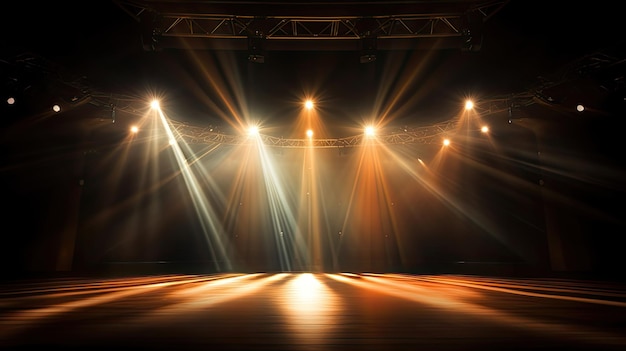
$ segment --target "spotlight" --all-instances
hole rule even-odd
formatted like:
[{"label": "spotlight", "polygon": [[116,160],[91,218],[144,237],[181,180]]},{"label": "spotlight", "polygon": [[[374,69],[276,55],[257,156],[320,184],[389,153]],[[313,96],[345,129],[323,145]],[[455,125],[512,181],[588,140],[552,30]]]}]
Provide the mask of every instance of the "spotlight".
[{"label": "spotlight", "polygon": [[248,56],[248,60],[251,62],[258,63],[264,63],[265,61],[265,57],[262,55],[255,54],[251,54]]},{"label": "spotlight", "polygon": [[254,35],[248,38],[248,52],[249,50],[248,61],[256,63],[265,63],[264,48],[264,38],[263,33],[257,30]]},{"label": "spotlight", "polygon": [[361,39],[361,50],[360,63],[368,63],[376,61],[377,40],[376,37],[365,37]]},{"label": "spotlight", "polygon": [[60,105],[56,104],[52,106],[52,110],[57,113],[61,111],[61,109]]},{"label": "spotlight", "polygon": [[367,63],[376,61],[376,55],[371,54],[369,55],[361,55],[360,58],[360,63]]},{"label": "spotlight", "polygon": [[14,102],[16,102],[14,97],[9,97],[7,100],[7,104],[12,105],[16,103]]},{"label": "spotlight", "polygon": [[252,136],[256,136],[259,135],[259,130],[257,126],[252,126],[248,128],[248,135]]}]

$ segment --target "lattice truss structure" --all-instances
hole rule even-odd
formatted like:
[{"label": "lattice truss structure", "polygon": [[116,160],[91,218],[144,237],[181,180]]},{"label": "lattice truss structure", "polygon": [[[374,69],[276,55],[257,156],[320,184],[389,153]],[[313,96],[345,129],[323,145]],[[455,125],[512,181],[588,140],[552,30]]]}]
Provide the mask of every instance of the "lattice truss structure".
[{"label": "lattice truss structure", "polygon": [[[371,137],[363,134],[341,138],[301,139],[284,138],[260,134],[259,136],[263,144],[270,147],[291,148],[345,148],[362,146],[365,138],[370,138],[381,144],[429,144],[435,142],[440,142],[443,138],[454,130],[456,124],[453,120],[417,128],[403,128],[392,132]],[[250,143],[254,141],[247,135],[241,135],[227,134],[216,131],[211,127],[202,127],[189,125],[176,121],[169,121],[174,132],[190,144],[214,144],[237,145]]]},{"label": "lattice truss structure", "polygon": [[[453,136],[458,131],[459,123],[457,119],[450,119],[442,122],[421,126],[406,126],[399,128],[384,128],[373,136],[369,136],[364,133],[358,135],[336,138],[284,138],[261,134],[259,138],[264,145],[272,147],[285,148],[344,148],[359,147],[365,144],[363,139],[369,139],[379,144],[389,145],[416,144],[440,144],[444,138]],[[207,144],[240,145],[255,142],[248,134],[225,133],[211,126],[203,126],[193,125],[170,119],[170,126],[175,134],[190,144]],[[530,105],[534,103],[534,96],[525,93],[511,96],[481,101],[483,109],[480,113],[482,117],[499,113],[510,113],[512,109]]]},{"label": "lattice truss structure", "polygon": [[[454,43],[479,44],[483,24],[509,1],[492,0],[480,1],[473,0],[443,1],[324,1],[295,2],[255,1],[124,1],[118,0],[117,4],[143,26],[147,42],[156,43],[168,38],[188,38],[214,39],[213,43],[224,47],[246,49],[250,48],[250,39],[262,39],[264,48],[270,50],[279,46],[278,42],[288,41],[289,48],[298,49],[297,41],[301,43],[315,41],[327,41],[329,48],[335,50],[342,46],[330,43],[340,41],[358,41],[364,39],[377,39],[376,49],[396,47],[405,39],[450,38],[463,39]],[[343,46],[352,49],[363,44]]]}]

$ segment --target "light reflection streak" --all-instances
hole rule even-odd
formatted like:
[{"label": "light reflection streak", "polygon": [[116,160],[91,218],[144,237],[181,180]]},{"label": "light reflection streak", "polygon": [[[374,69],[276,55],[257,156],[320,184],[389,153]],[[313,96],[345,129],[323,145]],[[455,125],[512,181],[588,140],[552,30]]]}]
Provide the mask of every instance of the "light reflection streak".
[{"label": "light reflection streak", "polygon": [[[205,281],[215,279],[215,277],[202,277],[198,278],[189,278],[173,281],[151,282],[151,279],[147,280],[136,280],[134,286],[121,287],[117,287],[118,281],[101,284],[98,289],[91,289],[80,294],[88,294],[91,296],[75,300],[54,304],[45,307],[25,310],[20,310],[3,315],[0,320],[0,324],[4,326],[0,330],[0,340],[25,329],[31,328],[50,319],[62,314],[67,314],[76,310],[104,304],[123,299],[136,295],[150,292],[167,287]],[[66,297],[77,295],[77,293],[56,293],[34,297],[38,299],[44,298],[47,299],[51,298]]]},{"label": "light reflection streak", "polygon": [[[580,341],[604,344],[626,345],[626,340],[623,336],[601,331],[560,323],[545,321],[513,315],[509,313],[473,303],[466,302],[467,296],[464,290],[451,291],[447,289],[442,290],[432,286],[426,286],[417,282],[408,284],[406,280],[397,280],[405,276],[396,274],[384,275],[370,274],[361,276],[361,279],[355,279],[340,275],[326,274],[329,278],[365,289],[431,306],[440,309],[456,313],[460,313],[484,319],[493,322],[522,329],[529,329],[542,334],[554,334],[568,338],[576,338]],[[444,288],[449,283],[443,283]]]},{"label": "light reflection streak", "polygon": [[[26,288],[21,288],[14,290],[6,290],[0,293],[0,297],[4,298],[3,303],[6,303],[6,297],[14,299],[34,299],[64,297],[68,296],[98,293],[114,291],[138,285],[165,283],[170,283],[179,280],[185,283],[195,281],[196,276],[192,275],[167,275],[156,277],[140,277],[88,282],[81,279],[77,280],[70,280],[62,282],[58,281],[54,281],[56,286],[50,286],[50,282],[46,282],[42,287]],[[214,275],[216,276],[197,278],[197,280],[217,279],[221,275]],[[18,295],[20,297],[12,297]]]},{"label": "light reflection streak", "polygon": [[173,318],[183,318],[188,317],[190,313],[198,313],[203,312],[206,308],[245,297],[261,290],[271,284],[286,278],[287,274],[280,274],[268,275],[261,273],[254,274],[243,274],[207,282],[199,286],[186,288],[181,286],[181,290],[171,293],[169,297],[183,300],[154,310],[130,321],[126,325],[135,325],[140,327],[146,323],[151,324],[158,322],[171,322]]},{"label": "light reflection streak", "polygon": [[[564,295],[558,295],[532,292],[523,290],[515,290],[518,289],[528,289],[529,286],[495,283],[489,283],[483,282],[479,284],[469,282],[465,279],[450,279],[437,277],[431,278],[423,277],[425,278],[416,278],[421,280],[442,283],[455,285],[472,288],[495,291],[519,295],[544,298],[564,300],[579,302],[599,304],[620,307],[626,307],[626,303],[624,302],[598,299]],[[557,292],[580,294],[584,292],[580,290],[570,289],[538,288],[541,290],[547,290]],[[623,295],[616,295],[619,297],[626,297]],[[537,289],[534,285],[532,289]]]},{"label": "light reflection streak", "polygon": [[335,328],[335,317],[341,314],[341,304],[335,293],[326,286],[319,278],[318,274],[308,273],[300,273],[302,274],[291,275],[292,279],[284,287],[281,294],[277,294],[278,301],[289,319],[289,324],[296,333],[297,338],[306,340],[315,339],[323,339],[326,333]]}]

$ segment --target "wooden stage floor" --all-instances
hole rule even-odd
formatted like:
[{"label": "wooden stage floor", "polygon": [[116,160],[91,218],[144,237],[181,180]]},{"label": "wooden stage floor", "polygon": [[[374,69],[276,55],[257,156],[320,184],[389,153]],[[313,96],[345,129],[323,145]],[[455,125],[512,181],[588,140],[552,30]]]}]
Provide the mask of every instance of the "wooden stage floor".
[{"label": "wooden stage floor", "polygon": [[230,274],[179,274],[107,277],[58,277],[18,279],[2,282],[0,293],[0,350],[51,349],[166,350],[501,350],[626,350],[626,284],[612,282],[566,279],[506,278],[465,275],[278,273]]}]

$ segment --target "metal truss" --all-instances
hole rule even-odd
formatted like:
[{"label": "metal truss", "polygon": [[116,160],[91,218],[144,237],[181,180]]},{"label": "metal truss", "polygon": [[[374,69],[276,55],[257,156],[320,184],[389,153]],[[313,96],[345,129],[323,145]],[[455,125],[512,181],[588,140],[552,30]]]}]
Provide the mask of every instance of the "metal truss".
[{"label": "metal truss", "polygon": [[[480,35],[482,24],[509,1],[466,1],[451,2],[429,1],[326,2],[305,4],[296,2],[286,3],[279,7],[275,2],[234,1],[228,6],[218,1],[180,1],[176,2],[156,1],[115,1],[121,8],[144,26],[144,31],[155,43],[169,38],[208,39],[222,40],[220,45],[230,48],[249,49],[248,39],[262,39],[264,50],[281,49],[298,49],[299,45],[280,46],[277,41],[356,41],[368,38],[376,38],[376,49],[384,49],[398,46],[385,42],[394,40],[436,38],[472,38]],[[338,50],[346,46],[334,45],[327,47]],[[348,46],[352,49],[360,46]]]},{"label": "metal truss", "polygon": [[181,139],[190,144],[207,144],[240,145],[254,143],[260,140],[265,146],[294,149],[299,148],[345,148],[358,147],[373,143],[389,145],[400,144],[425,144],[440,143],[445,136],[450,134],[457,126],[456,121],[447,121],[427,126],[412,128],[405,128],[388,133],[373,136],[359,135],[340,138],[322,139],[292,139],[275,137],[262,134],[258,136],[239,135],[225,134],[210,127],[203,127],[188,125],[171,119],[170,124],[172,129]]}]

